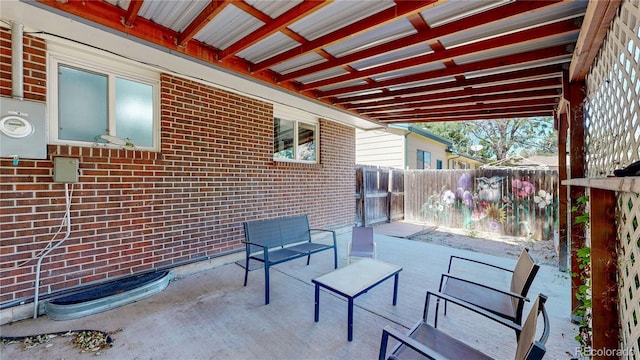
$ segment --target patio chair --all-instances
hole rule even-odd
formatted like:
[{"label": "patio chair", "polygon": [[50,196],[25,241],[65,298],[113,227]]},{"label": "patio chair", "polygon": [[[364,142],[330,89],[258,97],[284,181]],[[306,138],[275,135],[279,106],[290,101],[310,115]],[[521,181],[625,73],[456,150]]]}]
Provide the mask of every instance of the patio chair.
[{"label": "patio chair", "polygon": [[376,244],[374,240],[372,227],[358,227],[354,226],[352,229],[352,237],[347,246],[347,251],[348,263],[351,263],[352,257],[367,258],[376,258]]},{"label": "patio chair", "polygon": [[[388,359],[458,359],[471,360],[492,358],[466,343],[438,329],[436,320],[433,326],[427,323],[428,308],[431,296],[456,303],[465,308],[521,333],[521,336],[517,339],[515,360],[541,360],[546,352],[545,346],[550,330],[549,319],[544,305],[547,299],[545,295],[539,294],[527,317],[523,326],[511,322],[475,306],[456,299],[444,294],[427,292],[423,318],[406,334],[390,326],[385,326],[383,330],[379,354],[379,360]],[[537,323],[540,314],[542,314],[544,326],[540,339],[535,341]],[[390,336],[399,342],[387,356],[387,347]]]},{"label": "patio chair", "polygon": [[[517,324],[521,324],[524,304],[528,300],[526,297],[532,283],[539,269],[539,265],[535,264],[527,249],[523,249],[513,270],[477,260],[455,256],[451,256],[449,264],[448,273],[442,274],[439,291],[443,293],[472,304]],[[467,261],[510,273],[510,285],[509,289],[498,288],[460,277],[455,276],[451,274],[453,259],[461,261]],[[447,303],[445,299],[445,316]],[[515,335],[520,336],[517,330]]]}]

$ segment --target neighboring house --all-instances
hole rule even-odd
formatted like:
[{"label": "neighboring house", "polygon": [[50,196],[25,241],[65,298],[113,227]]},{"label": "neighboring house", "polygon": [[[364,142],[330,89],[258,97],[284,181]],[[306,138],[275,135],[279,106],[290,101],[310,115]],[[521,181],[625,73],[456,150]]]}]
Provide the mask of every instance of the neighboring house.
[{"label": "neighboring house", "polygon": [[383,129],[364,131],[356,130],[356,164],[403,169],[471,169],[479,167],[483,162],[468,155],[460,154],[452,150],[453,142],[422,128],[403,124],[395,124]]}]

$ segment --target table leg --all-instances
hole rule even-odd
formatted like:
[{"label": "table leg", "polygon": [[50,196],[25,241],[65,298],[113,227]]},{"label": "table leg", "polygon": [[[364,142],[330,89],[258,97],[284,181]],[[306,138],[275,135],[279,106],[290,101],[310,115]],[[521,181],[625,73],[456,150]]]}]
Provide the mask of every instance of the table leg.
[{"label": "table leg", "polygon": [[318,322],[319,320],[319,285],[317,284],[315,284],[315,309],[314,318],[315,322]]},{"label": "table leg", "polygon": [[353,298],[349,297],[348,300],[348,341],[352,341],[353,335]]},{"label": "table leg", "polygon": [[394,286],[393,301],[393,305],[395,306],[397,302],[397,295],[398,287],[399,273],[396,273],[394,276]]}]

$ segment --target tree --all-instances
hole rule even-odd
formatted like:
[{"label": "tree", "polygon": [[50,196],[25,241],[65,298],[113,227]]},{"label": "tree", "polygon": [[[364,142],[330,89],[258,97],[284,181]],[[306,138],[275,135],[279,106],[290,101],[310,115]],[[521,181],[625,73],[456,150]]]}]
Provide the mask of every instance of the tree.
[{"label": "tree", "polygon": [[[557,153],[557,135],[553,129],[553,120],[549,117],[539,117],[535,118],[526,118],[504,119],[457,122],[442,122],[419,124],[423,127],[454,142],[454,148],[460,152],[470,154],[486,160],[503,160],[514,154],[519,153],[526,155],[547,155]],[[482,149],[476,152],[471,153],[470,148],[472,144],[482,145]]]},{"label": "tree", "polygon": [[465,122],[463,128],[473,137],[479,140],[480,145],[483,145],[486,152],[482,155],[495,160],[503,160],[520,150],[525,149],[529,151],[536,149],[542,149],[545,142],[553,132],[553,124],[551,118],[525,118],[505,119],[474,121]]},{"label": "tree", "polygon": [[435,122],[431,123],[422,123],[417,125],[422,127],[442,137],[452,141],[454,144],[453,148],[459,152],[467,153],[467,149],[470,144],[470,139],[464,131],[463,124],[462,122]]}]

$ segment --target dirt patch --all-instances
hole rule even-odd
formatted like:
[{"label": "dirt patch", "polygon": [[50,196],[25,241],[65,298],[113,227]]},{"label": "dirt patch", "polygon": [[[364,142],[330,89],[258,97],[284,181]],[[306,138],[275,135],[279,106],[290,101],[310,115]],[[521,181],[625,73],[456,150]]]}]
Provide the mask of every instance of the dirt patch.
[{"label": "dirt patch", "polygon": [[539,264],[558,267],[558,258],[553,240],[535,240],[526,238],[509,236],[483,232],[441,227],[433,227],[410,237],[411,240],[421,241],[439,245],[446,246],[493,255],[513,258],[517,258],[524,248],[528,248],[533,259]]}]

